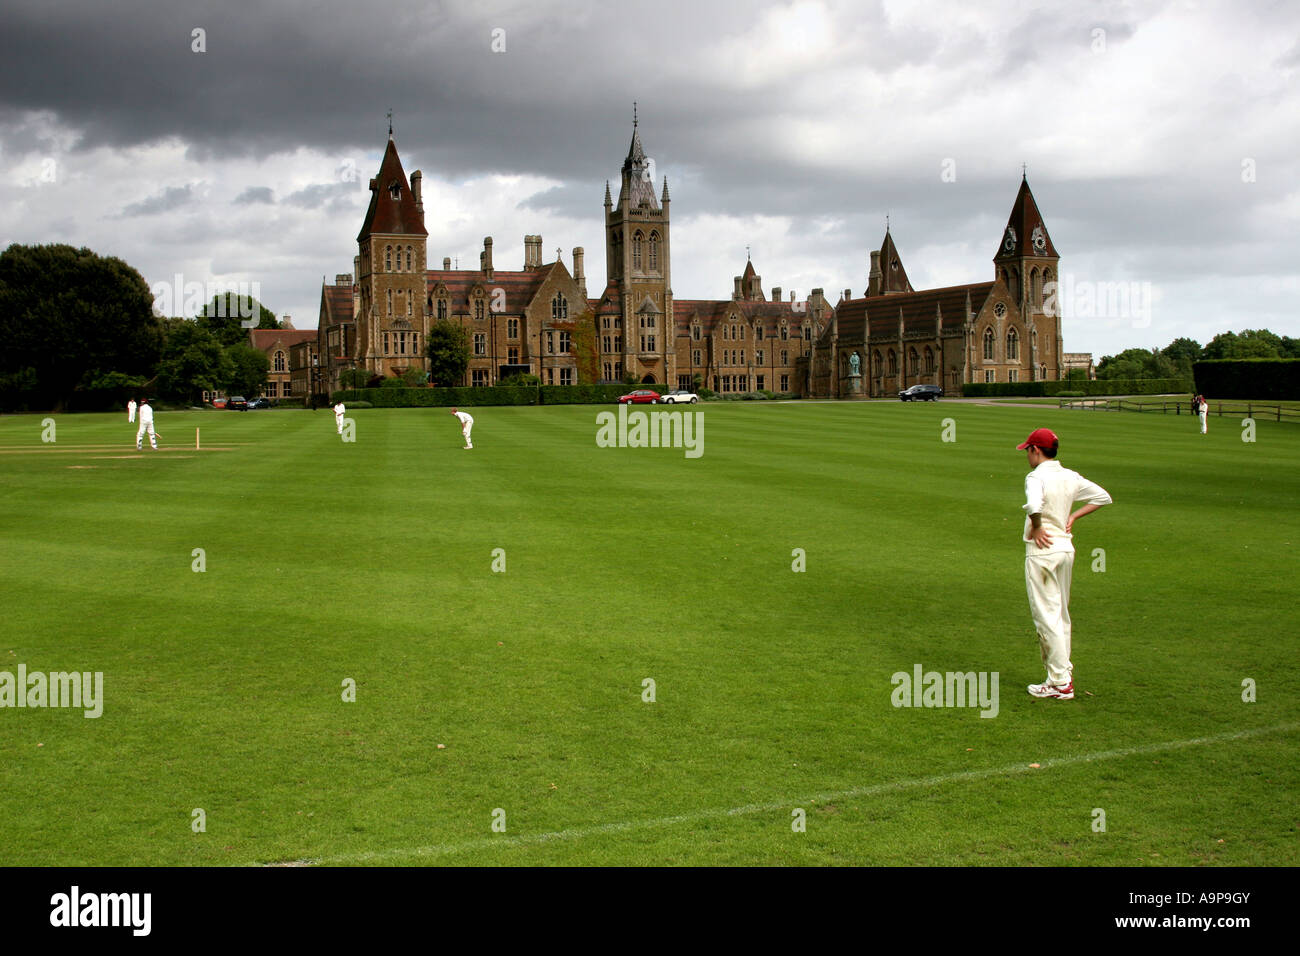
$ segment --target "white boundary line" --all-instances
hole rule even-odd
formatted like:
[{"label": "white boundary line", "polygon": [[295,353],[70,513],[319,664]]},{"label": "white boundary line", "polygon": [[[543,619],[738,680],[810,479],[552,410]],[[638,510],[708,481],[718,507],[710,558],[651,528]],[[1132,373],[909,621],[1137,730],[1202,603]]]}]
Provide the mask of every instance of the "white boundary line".
[{"label": "white boundary line", "polygon": [[[789,811],[795,807],[899,792],[907,790],[1034,772],[1027,762],[1007,766],[923,777],[818,794],[780,803],[755,804],[723,809],[712,809],[647,820],[626,821],[532,834],[489,837],[458,843],[446,843],[414,848],[368,852],[327,857],[309,861],[313,864],[368,864],[396,858],[445,856],[475,850],[541,844],[608,834],[667,827],[680,824],[762,813]],[[1208,744],[1227,742],[1300,729],[1300,722],[1277,726],[1084,754],[1042,761],[1041,770],[1167,751]]]}]

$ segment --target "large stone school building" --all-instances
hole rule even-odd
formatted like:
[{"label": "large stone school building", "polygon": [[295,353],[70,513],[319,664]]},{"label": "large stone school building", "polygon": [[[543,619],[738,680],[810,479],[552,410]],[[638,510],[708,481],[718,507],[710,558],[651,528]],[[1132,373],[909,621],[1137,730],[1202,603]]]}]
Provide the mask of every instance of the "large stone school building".
[{"label": "large stone school building", "polygon": [[420,170],[406,176],[391,131],[359,233],[352,271],[323,286],[315,345],[289,349],[293,390],[336,391],[342,371],[359,368],[379,377],[426,369],[424,349],[434,322],[455,322],[466,329],[472,354],[465,382],[439,384],[491,385],[516,372],[534,373],[548,386],[634,379],[650,386],[694,388],[699,385],[724,393],[766,390],[812,397],[888,397],[913,384],[936,384],[956,395],[964,383],[1033,381],[1063,377],[1060,318],[1047,308],[1060,261],[1026,179],[1022,178],[987,281],[930,290],[914,290],[889,228],[870,261],[866,290],[857,298],[846,288],[833,306],[819,287],[799,297],[776,286],[767,295],[752,262],[747,261],[726,300],[675,299],[671,281],[671,201],[667,179],[657,185],[636,122],[615,199],[607,181],[604,202],[606,286],[593,296],[587,290],[583,247],[574,248],[567,268],[560,250],[546,262],[541,235],[524,236],[520,270],[498,270],[493,240],[485,237],[477,269],[453,268],[449,257],[437,267],[429,261]]}]

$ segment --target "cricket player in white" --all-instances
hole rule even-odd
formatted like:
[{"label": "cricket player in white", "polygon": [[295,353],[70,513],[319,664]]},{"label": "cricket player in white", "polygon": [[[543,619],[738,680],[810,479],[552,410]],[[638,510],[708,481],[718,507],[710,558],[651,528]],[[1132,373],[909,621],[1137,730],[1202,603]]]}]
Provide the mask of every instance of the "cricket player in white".
[{"label": "cricket player in white", "polygon": [[137,405],[136,400],[132,399],[127,402],[128,418],[129,423],[134,423],[136,417]]},{"label": "cricket player in white", "polygon": [[336,427],[338,434],[342,435],[345,411],[345,404],[339,401],[333,408],[336,421]]},{"label": "cricket player in white", "polygon": [[[1075,472],[1064,468],[1055,458],[1059,444],[1057,436],[1047,428],[1036,429],[1017,449],[1027,451],[1028,462],[1034,469],[1025,478],[1026,516],[1023,538],[1026,544],[1025,577],[1032,617],[1038,633],[1042,659],[1047,671],[1046,682],[1027,686],[1030,696],[1069,700],[1074,698],[1071,655],[1070,585],[1075,554],[1071,531],[1076,520],[1113,501],[1104,489]],[[1085,502],[1081,508],[1071,513],[1074,502]]]},{"label": "cricket player in white", "polygon": [[147,430],[153,450],[157,449],[157,438],[154,426],[154,415],[153,410],[146,398],[138,407],[139,426],[137,436],[137,450],[141,450],[143,446],[143,438]]},{"label": "cricket player in white", "polygon": [[1207,434],[1208,404],[1203,395],[1199,394],[1196,396],[1197,410],[1200,420],[1201,434]]},{"label": "cricket player in white", "polygon": [[463,449],[468,450],[473,448],[471,434],[474,421],[472,416],[453,407],[450,412],[460,420],[462,427],[462,432],[466,443]]}]

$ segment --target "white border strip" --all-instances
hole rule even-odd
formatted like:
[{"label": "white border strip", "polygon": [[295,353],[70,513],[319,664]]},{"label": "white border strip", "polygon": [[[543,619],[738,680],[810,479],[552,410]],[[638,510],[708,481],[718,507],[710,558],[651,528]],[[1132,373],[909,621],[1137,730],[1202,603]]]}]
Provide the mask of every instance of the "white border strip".
[{"label": "white border strip", "polygon": [[[1034,772],[1027,762],[1002,767],[945,774],[823,793],[778,803],[754,804],[724,809],[712,809],[647,820],[627,821],[532,834],[490,837],[458,843],[449,843],[406,849],[378,851],[329,857],[308,861],[314,864],[367,864],[412,857],[439,857],[477,850],[542,844],[557,841],[578,840],[593,836],[674,826],[680,824],[762,813],[788,811],[796,806],[823,804],[840,800],[896,793],[901,791]],[[1039,769],[1043,770],[1237,740],[1300,729],[1300,722],[1212,736],[1103,751],[1043,761]]]}]

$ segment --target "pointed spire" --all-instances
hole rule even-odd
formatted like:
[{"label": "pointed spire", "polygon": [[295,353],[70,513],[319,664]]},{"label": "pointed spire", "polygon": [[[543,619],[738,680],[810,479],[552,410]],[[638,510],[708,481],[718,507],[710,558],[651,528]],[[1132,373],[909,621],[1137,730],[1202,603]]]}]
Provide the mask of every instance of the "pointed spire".
[{"label": "pointed spire", "polygon": [[653,190],[653,163],[648,161],[640,139],[639,130],[634,119],[633,135],[628,154],[622,168],[622,184],[620,192],[620,204],[626,196],[632,208],[646,205],[653,209],[659,209],[659,204]]},{"label": "pointed spire", "polygon": [[604,202],[607,207],[613,204],[612,203],[609,180],[606,180],[605,189],[605,195]]},{"label": "pointed spire", "polygon": [[393,116],[393,111],[390,106],[387,112],[388,124],[388,132],[389,140],[391,141],[393,137],[393,126],[392,122]]},{"label": "pointed spire", "polygon": [[1010,215],[1001,237],[995,260],[1029,256],[1060,258],[1048,234],[1026,178],[1023,177]]},{"label": "pointed spire", "polygon": [[908,293],[914,291],[891,235],[887,223],[887,230],[880,249],[881,291],[885,293]]},{"label": "pointed spire", "polygon": [[670,201],[668,186],[668,181],[666,176],[663,177],[663,186],[661,202],[665,204]]},{"label": "pointed spire", "polygon": [[394,141],[389,138],[381,164],[379,174],[370,181],[371,198],[357,242],[372,234],[427,237],[424,219],[405,174]]}]

